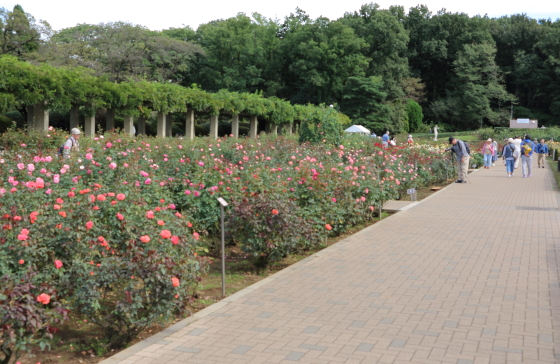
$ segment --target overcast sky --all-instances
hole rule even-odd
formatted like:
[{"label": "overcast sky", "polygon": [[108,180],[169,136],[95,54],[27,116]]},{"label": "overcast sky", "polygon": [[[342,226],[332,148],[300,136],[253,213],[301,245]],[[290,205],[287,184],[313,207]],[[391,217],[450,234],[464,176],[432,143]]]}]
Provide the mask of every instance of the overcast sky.
[{"label": "overcast sky", "polygon": [[[165,0],[148,1],[144,0],[127,1],[119,0],[96,0],[92,1],[74,0],[1,0],[0,7],[11,9],[18,3],[38,20],[46,20],[56,30],[73,26],[80,23],[98,24],[102,22],[125,21],[145,26],[153,30],[158,30],[188,25],[195,29],[201,24],[214,20],[232,17],[241,12],[249,14],[257,12],[269,18],[283,19],[299,6],[313,18],[320,16],[336,19],[343,16],[344,12],[356,10],[367,1],[361,0],[326,1],[310,0],[282,0],[278,2],[263,0],[199,0],[195,1]],[[465,12],[472,16],[477,14],[495,17],[520,13],[525,13],[534,18],[550,18],[554,20],[560,18],[560,0],[526,0],[496,1],[480,0],[460,1],[438,0],[426,0],[420,3],[427,5],[433,13],[445,7],[450,12]],[[402,5],[407,9],[419,4],[418,0],[381,0],[376,2],[384,9],[392,5]]]}]

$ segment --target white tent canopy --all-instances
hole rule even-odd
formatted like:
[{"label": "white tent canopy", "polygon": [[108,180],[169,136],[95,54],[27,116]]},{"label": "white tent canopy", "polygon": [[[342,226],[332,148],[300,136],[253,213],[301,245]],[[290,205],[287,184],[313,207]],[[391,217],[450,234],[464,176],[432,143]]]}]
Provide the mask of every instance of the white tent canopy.
[{"label": "white tent canopy", "polygon": [[360,125],[354,125],[345,130],[345,132],[352,133],[358,133],[371,134],[370,130]]}]

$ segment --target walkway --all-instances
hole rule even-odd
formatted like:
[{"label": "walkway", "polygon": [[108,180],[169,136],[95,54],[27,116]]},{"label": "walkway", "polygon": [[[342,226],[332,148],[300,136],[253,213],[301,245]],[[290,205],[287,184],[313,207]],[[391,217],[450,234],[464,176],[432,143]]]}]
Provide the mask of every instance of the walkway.
[{"label": "walkway", "polygon": [[549,169],[535,169],[533,178],[505,177],[505,168],[500,165],[490,170],[481,170],[470,175],[471,184],[455,184],[431,196],[416,206],[386,219],[295,265],[197,314],[195,319],[186,320],[106,360],[103,364],[194,364],[227,363],[233,364],[322,363],[549,363],[560,362],[560,284],[559,271],[560,245],[560,214],[556,184]]}]

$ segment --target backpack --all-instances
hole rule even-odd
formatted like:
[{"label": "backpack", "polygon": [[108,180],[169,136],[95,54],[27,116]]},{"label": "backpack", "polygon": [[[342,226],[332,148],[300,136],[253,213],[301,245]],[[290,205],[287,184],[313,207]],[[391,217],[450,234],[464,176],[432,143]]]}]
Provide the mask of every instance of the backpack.
[{"label": "backpack", "polygon": [[532,146],[529,145],[529,143],[534,144],[531,142],[527,143],[526,143],[522,146],[523,154],[526,155],[530,155],[528,154],[532,152]]},{"label": "backpack", "polygon": [[[67,142],[65,141],[60,147],[57,152],[57,156],[60,158],[61,158],[65,155],[63,153],[64,151],[64,144]],[[72,147],[74,146],[74,142],[72,138],[70,139],[72,142]]]},{"label": "backpack", "polygon": [[468,152],[466,153],[470,155],[471,154],[471,150],[469,144],[467,142],[463,141],[462,142],[464,143],[466,151]]}]

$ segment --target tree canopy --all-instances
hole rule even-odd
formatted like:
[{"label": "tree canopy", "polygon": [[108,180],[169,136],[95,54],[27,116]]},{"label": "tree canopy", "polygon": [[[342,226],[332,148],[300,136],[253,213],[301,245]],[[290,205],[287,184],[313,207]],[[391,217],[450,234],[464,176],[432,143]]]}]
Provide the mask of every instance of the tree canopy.
[{"label": "tree canopy", "polygon": [[[560,124],[560,20],[534,19],[522,14],[493,18],[450,12],[444,9],[434,12],[422,4],[407,10],[398,5],[383,10],[378,4],[370,3],[341,15],[340,19],[312,18],[300,8],[283,19],[269,19],[257,13],[250,14],[240,13],[227,19],[217,19],[193,29],[187,26],[157,31],[125,22],[82,24],[53,33],[46,22],[38,21],[18,7],[0,12],[2,35],[0,42],[2,53],[33,64],[67,68],[83,67],[91,70],[91,75],[118,84],[135,83],[139,85],[158,83],[162,88],[180,85],[187,89],[215,93],[215,101],[227,90],[229,95],[238,95],[239,100],[224,107],[236,110],[251,95],[279,105],[281,99],[302,105],[336,104],[357,123],[363,123],[379,133],[388,130],[399,132],[422,129],[422,124],[437,124],[451,130],[474,128],[483,125],[508,125],[510,106],[514,104],[513,116],[538,118],[541,124],[551,125]],[[4,103],[9,103],[9,96],[4,95]],[[411,106],[412,99],[421,109]],[[419,125],[418,115],[423,115]],[[414,114],[414,121],[408,119]]]}]

